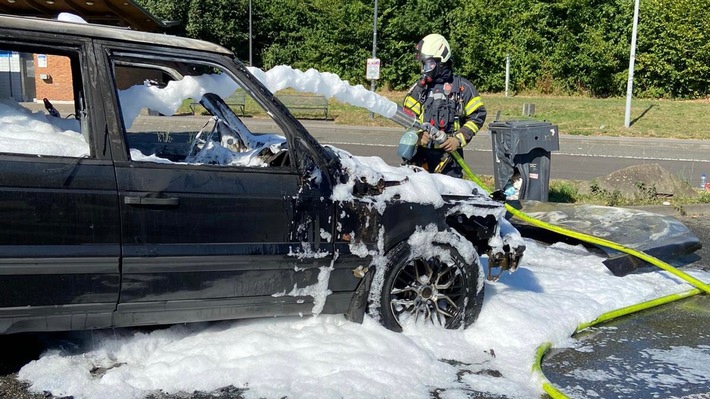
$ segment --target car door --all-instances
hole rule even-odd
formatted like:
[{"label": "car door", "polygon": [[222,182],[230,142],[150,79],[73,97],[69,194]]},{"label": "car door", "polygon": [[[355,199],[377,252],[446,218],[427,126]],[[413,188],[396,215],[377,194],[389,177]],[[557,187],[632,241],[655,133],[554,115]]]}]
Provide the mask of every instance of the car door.
[{"label": "car door", "polygon": [[[210,115],[192,117],[163,107],[173,99],[158,100],[191,84],[184,73],[208,68],[194,76],[212,75],[219,67],[191,54],[172,53],[173,58],[164,56],[165,51],[137,53],[105,44],[102,51],[113,75],[101,80],[113,84],[107,90],[114,99],[116,117],[109,133],[114,143],[122,143],[124,150],[114,152],[121,215],[123,263],[121,296],[117,317],[118,324],[151,324],[310,312],[313,306],[313,296],[306,293],[333,259],[331,244],[321,238],[320,230],[332,231],[332,205],[316,192],[303,190],[302,175],[289,161],[288,150],[280,150],[268,164],[255,158],[249,164],[233,161],[244,153],[232,149],[226,130],[207,138],[218,127]],[[209,144],[215,146],[217,158],[199,161],[185,159],[198,153]],[[258,130],[274,128],[274,123],[254,127],[246,133],[278,140],[278,136],[258,134]],[[232,157],[232,163],[222,163],[224,157]],[[218,70],[220,77],[230,76],[223,70]],[[242,121],[235,116],[232,125]],[[180,99],[189,103],[196,99]]]},{"label": "car door", "polygon": [[92,65],[94,59],[89,40],[71,36],[61,37],[32,33],[22,34],[19,41],[17,33],[0,29],[0,48],[35,63],[36,92],[62,111],[53,116],[43,108],[37,108],[34,103],[19,103],[9,99],[0,100],[0,333],[45,330],[67,330],[110,326],[112,313],[117,305],[119,289],[120,228],[116,181],[110,156],[102,140],[105,123],[101,106],[94,106],[95,94],[87,83],[96,79]]}]

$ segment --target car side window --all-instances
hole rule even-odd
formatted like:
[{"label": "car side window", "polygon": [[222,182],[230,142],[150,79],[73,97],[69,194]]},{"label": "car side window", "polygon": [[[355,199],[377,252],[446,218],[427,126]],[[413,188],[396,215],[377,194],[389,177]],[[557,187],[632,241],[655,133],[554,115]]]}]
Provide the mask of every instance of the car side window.
[{"label": "car side window", "polygon": [[276,167],[288,165],[288,153],[284,136],[278,125],[264,118],[253,116],[266,114],[235,78],[217,66],[204,63],[164,58],[150,59],[146,56],[116,55],[111,58],[116,94],[119,102],[125,137],[131,161],[138,162],[171,163],[189,165],[213,165],[229,167]]},{"label": "car side window", "polygon": [[57,49],[26,46],[10,46],[0,43],[0,153],[6,153],[36,156],[50,156],[80,158],[91,157],[90,137],[82,87],[78,51],[57,51]]}]

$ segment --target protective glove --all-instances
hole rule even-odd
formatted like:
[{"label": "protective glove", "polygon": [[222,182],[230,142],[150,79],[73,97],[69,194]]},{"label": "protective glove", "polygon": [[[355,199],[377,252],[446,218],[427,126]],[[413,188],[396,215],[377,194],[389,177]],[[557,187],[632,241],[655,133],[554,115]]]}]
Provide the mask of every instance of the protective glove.
[{"label": "protective glove", "polygon": [[419,145],[425,147],[430,147],[430,143],[431,139],[429,133],[425,130],[421,132],[419,141]]},{"label": "protective glove", "polygon": [[419,145],[424,147],[431,148],[433,145],[433,141],[430,132],[432,129],[431,124],[427,122],[425,122],[422,126],[422,130],[420,130],[420,138]]},{"label": "protective glove", "polygon": [[458,138],[454,137],[449,137],[440,145],[440,149],[441,148],[447,152],[452,152],[460,148],[461,144]]}]

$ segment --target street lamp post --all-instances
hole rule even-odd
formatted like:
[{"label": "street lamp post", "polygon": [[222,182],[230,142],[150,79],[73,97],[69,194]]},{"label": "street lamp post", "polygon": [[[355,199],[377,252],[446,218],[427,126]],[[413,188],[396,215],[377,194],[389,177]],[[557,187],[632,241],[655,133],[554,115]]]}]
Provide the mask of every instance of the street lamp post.
[{"label": "street lamp post", "polygon": [[[376,59],[376,53],[377,31],[377,24],[378,6],[378,2],[379,1],[375,0],[374,5],[374,11],[373,34],[372,60]],[[376,80],[372,78],[371,83],[371,91],[375,92],[376,86]],[[374,119],[374,112],[370,112],[370,119]]]},{"label": "street lamp post", "polygon": [[627,93],[625,115],[625,126],[626,128],[630,127],[631,103],[633,88],[633,81],[637,34],[639,10],[639,0],[635,0],[634,18],[633,22],[629,68],[627,87]]}]

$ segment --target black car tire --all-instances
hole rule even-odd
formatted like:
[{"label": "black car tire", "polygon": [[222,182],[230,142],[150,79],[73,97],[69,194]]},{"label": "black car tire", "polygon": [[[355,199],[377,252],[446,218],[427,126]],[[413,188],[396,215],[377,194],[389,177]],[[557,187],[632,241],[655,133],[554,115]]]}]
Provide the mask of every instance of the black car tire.
[{"label": "black car tire", "polygon": [[[481,310],[484,296],[484,282],[481,276],[483,272],[477,253],[473,262],[468,264],[455,248],[442,244],[432,244],[449,251],[451,260],[447,264],[437,257],[431,259],[413,258],[411,248],[407,242],[401,242],[389,252],[380,298],[380,306],[371,307],[370,313],[387,328],[398,332],[402,331],[401,321],[408,317],[424,318],[429,322],[451,329],[470,326],[477,318]],[[432,278],[426,278],[429,273]]]}]

